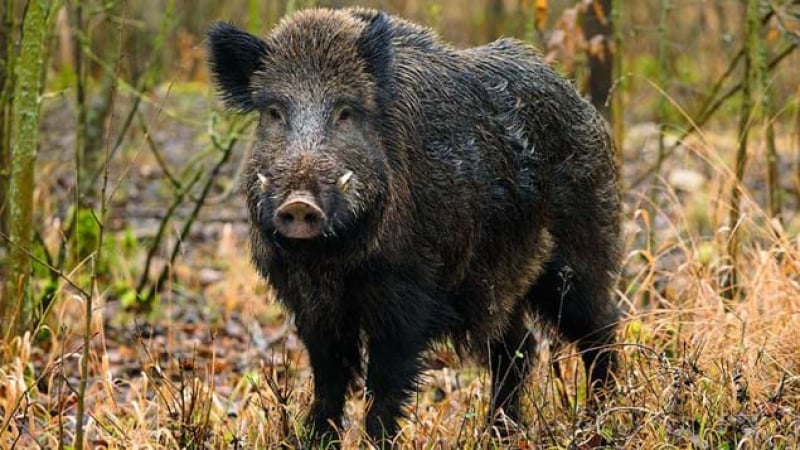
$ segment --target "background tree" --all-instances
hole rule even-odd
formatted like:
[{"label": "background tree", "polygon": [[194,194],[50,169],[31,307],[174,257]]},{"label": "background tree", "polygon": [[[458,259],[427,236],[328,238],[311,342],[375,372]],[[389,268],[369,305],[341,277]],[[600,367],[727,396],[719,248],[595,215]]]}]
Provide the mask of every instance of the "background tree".
[{"label": "background tree", "polygon": [[33,232],[33,208],[34,171],[39,135],[39,114],[44,78],[43,74],[47,55],[46,48],[52,29],[54,13],[58,8],[58,2],[40,1],[31,1],[26,7],[19,26],[21,35],[19,53],[16,57],[15,69],[16,75],[10,121],[9,151],[8,156],[9,178],[5,213],[8,227],[9,250],[4,301],[0,303],[0,318],[2,318],[4,339],[16,335],[30,325],[36,308],[28,289],[31,266],[30,251]]},{"label": "background tree", "polygon": [[614,29],[612,19],[612,0],[593,0],[585,11],[582,23],[582,28],[587,44],[587,54],[589,73],[587,93],[593,104],[606,119],[610,119],[610,111],[608,99],[613,83],[613,55],[612,46]]},{"label": "background tree", "polygon": [[497,38],[501,33],[500,29],[501,19],[504,14],[504,6],[502,0],[489,0],[486,4],[485,16],[486,32],[486,36],[487,40],[492,40]]},{"label": "background tree", "polygon": [[[13,83],[13,77],[12,38],[14,26],[14,10],[15,2],[11,1],[0,2],[0,232],[6,233],[5,215],[6,195],[9,172],[10,132],[10,112]],[[0,242],[0,248],[5,248],[5,244]]]}]

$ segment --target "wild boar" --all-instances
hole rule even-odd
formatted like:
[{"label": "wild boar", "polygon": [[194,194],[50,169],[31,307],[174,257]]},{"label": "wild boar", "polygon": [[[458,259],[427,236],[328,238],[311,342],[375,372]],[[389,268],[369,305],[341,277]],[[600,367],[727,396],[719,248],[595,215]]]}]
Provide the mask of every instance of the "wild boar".
[{"label": "wild boar", "polygon": [[416,385],[421,369],[420,354],[433,342],[450,338],[461,352],[475,356],[491,368],[493,407],[519,421],[519,390],[528,372],[531,344],[529,319],[537,314],[579,347],[591,382],[606,382],[615,360],[611,351],[619,310],[611,295],[620,260],[620,199],[612,142],[603,119],[572,85],[549,68],[532,48],[517,40],[503,39],[478,48],[459,50],[441,41],[433,31],[378,11],[357,8],[305,10],[284,19],[264,40],[222,22],[208,31],[210,67],[223,100],[232,110],[258,113],[257,139],[242,182],[251,221],[252,260],[286,307],[294,314],[298,332],[308,351],[314,375],[314,400],[308,421],[319,437],[333,432],[340,419],[348,386],[362,374],[361,348],[367,355],[365,388],[371,400],[365,426],[370,437],[390,438],[396,434],[403,404]]}]

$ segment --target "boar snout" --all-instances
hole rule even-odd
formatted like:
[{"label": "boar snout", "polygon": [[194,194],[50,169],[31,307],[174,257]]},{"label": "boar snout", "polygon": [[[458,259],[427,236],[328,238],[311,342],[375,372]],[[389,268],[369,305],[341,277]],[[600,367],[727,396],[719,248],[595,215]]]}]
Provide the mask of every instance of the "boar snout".
[{"label": "boar snout", "polygon": [[273,218],[274,227],[278,232],[286,237],[294,239],[311,239],[319,236],[323,233],[326,217],[322,210],[311,193],[307,191],[294,191],[287,198],[277,209]]}]

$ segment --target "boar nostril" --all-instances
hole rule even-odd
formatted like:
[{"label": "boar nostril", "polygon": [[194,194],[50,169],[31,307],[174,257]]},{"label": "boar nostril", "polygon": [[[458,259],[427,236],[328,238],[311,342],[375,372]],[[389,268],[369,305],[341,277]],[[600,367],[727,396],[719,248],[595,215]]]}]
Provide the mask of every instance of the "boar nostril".
[{"label": "boar nostril", "polygon": [[288,213],[282,213],[280,214],[279,215],[279,220],[288,224],[293,222],[294,221],[294,217],[292,214]]},{"label": "boar nostril", "polygon": [[309,239],[321,235],[324,227],[325,215],[312,195],[308,191],[293,192],[279,207],[274,216],[273,222],[277,231],[284,236],[297,239]]}]

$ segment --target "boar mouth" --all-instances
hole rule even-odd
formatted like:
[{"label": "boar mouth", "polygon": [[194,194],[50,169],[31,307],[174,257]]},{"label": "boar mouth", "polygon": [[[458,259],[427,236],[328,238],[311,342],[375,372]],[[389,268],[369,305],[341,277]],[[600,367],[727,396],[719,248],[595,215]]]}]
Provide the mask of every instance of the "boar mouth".
[{"label": "boar mouth", "polygon": [[278,252],[286,256],[315,258],[324,257],[340,258],[344,255],[367,248],[371,240],[370,236],[375,233],[382,216],[382,211],[381,207],[357,214],[355,210],[349,209],[347,203],[338,195],[333,195],[324,202],[326,206],[325,210],[326,222],[320,233],[308,238],[295,238],[280,232],[272,219],[276,213],[265,210],[261,212],[261,220],[254,224],[260,231],[265,241],[273,245]]},{"label": "boar mouth", "polygon": [[282,253],[295,256],[320,257],[328,256],[339,258],[344,254],[352,252],[363,245],[364,239],[369,230],[369,219],[361,217],[352,219],[347,223],[339,222],[326,226],[322,233],[310,238],[295,238],[281,233],[274,228],[268,229],[262,229],[262,233],[266,234],[272,244]]},{"label": "boar mouth", "polygon": [[[265,243],[273,247],[276,252],[289,256],[305,257],[340,257],[344,254],[368,248],[373,241],[384,213],[385,197],[381,190],[368,197],[363,196],[357,176],[352,170],[345,169],[332,177],[317,177],[314,183],[308,183],[302,187],[287,190],[284,186],[290,183],[273,174],[257,172],[253,178],[252,200],[256,201],[251,223],[260,233]],[[334,169],[326,173],[339,172]]]}]

